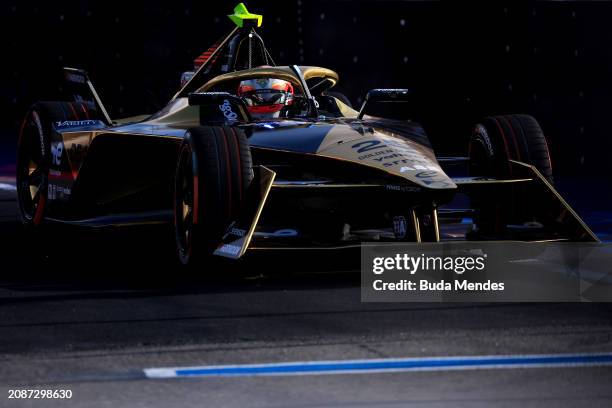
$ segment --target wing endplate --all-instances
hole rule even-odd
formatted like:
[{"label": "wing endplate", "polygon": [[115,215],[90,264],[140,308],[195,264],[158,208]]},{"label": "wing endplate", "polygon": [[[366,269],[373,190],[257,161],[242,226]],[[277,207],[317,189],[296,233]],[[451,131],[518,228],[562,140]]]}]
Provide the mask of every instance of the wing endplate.
[{"label": "wing endplate", "polygon": [[253,168],[255,175],[246,193],[246,199],[240,216],[233,222],[230,225],[220,244],[214,252],[215,255],[232,259],[237,259],[243,256],[249,245],[270,191],[276,176],[275,172],[263,166],[258,166]]}]

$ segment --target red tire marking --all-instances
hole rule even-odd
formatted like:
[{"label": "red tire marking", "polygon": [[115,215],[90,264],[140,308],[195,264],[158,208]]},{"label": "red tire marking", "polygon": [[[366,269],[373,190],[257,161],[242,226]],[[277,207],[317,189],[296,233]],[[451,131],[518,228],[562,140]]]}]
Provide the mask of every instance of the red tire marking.
[{"label": "red tire marking", "polygon": [[90,118],[88,113],[88,109],[86,107],[83,103],[80,103],[81,108],[83,112],[84,113],[87,120],[91,119]]},{"label": "red tire marking", "polygon": [[243,186],[242,173],[242,166],[240,153],[240,149],[239,138],[235,128],[232,128],[232,133],[234,134],[236,146],[236,152],[239,166],[238,167],[239,187],[238,192],[239,190],[239,199],[241,203],[242,201],[242,190]]},{"label": "red tire marking", "polygon": [[[188,144],[181,149],[184,150],[188,150],[188,154],[191,155],[191,171],[193,179],[193,208],[192,221],[194,225],[197,225],[199,221],[199,209],[200,187],[198,170],[198,164],[196,160],[194,160],[194,155],[190,145]],[[180,158],[183,154],[182,150],[179,156]]]},{"label": "red tire marking", "polygon": [[503,119],[507,122],[507,123],[511,131],[512,136],[514,141],[514,145],[516,153],[517,160],[522,161],[522,156],[520,153],[518,145],[518,140],[515,133],[512,125],[510,121],[506,118]]},{"label": "red tire marking", "polygon": [[68,102],[68,104],[74,116],[77,121],[79,120],[79,117],[76,110],[71,102]]},{"label": "red tire marking", "polygon": [[43,218],[44,208],[46,204],[46,195],[45,195],[41,193],[39,196],[38,204],[36,210],[36,211],[32,220],[32,223],[36,226],[40,225],[42,221]]},{"label": "red tire marking", "polygon": [[508,161],[507,162],[509,171],[509,175],[512,176],[512,166],[509,160],[511,160],[509,153],[509,150],[506,139],[505,134],[497,118],[493,117],[492,119],[494,120],[500,132],[505,148],[506,157]]},{"label": "red tire marking", "polygon": [[551,157],[549,146],[548,139],[542,130],[540,129],[542,132],[543,136],[545,140],[545,146],[547,151],[547,155],[549,163],[549,165],[551,169],[551,174],[553,169],[552,159],[552,155]]},{"label": "red tire marking", "polygon": [[24,118],[20,127],[19,135],[18,140],[18,145],[21,145],[23,133],[27,122],[28,116],[29,118],[29,113],[28,113],[25,118]]},{"label": "red tire marking", "polygon": [[199,177],[196,173],[193,176],[193,192],[194,190],[193,197],[193,216],[192,214],[193,220],[193,224],[197,226],[199,219]]},{"label": "red tire marking", "polygon": [[552,161],[552,156],[551,156],[547,140],[545,136],[545,142],[547,153],[549,163],[552,173],[553,168]]},{"label": "red tire marking", "polygon": [[229,146],[228,146],[226,133],[224,128],[221,128],[223,135],[223,140],[225,147],[226,164],[227,172],[227,180],[229,195],[229,203],[228,207],[229,211],[228,215],[231,219],[232,213],[232,184],[231,182],[232,180],[230,162],[230,155]]}]

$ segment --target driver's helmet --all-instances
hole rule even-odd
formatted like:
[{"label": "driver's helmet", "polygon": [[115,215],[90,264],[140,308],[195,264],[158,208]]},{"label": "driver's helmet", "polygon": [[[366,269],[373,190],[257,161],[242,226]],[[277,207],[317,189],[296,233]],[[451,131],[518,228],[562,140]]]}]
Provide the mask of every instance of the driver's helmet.
[{"label": "driver's helmet", "polygon": [[242,81],[239,86],[237,95],[243,99],[252,117],[259,119],[278,118],[283,107],[293,103],[294,93],[293,85],[289,82],[281,79],[273,78],[256,78]]}]

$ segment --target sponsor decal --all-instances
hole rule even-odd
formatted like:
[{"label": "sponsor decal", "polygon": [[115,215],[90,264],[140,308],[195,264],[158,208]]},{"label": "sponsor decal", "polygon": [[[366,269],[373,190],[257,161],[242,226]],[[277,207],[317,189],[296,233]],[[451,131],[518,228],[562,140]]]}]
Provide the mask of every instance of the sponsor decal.
[{"label": "sponsor decal", "polygon": [[240,253],[241,249],[241,247],[236,245],[230,244],[224,244],[218,248],[216,252],[222,253],[234,256],[236,256]]},{"label": "sponsor decal", "polygon": [[37,112],[33,112],[32,115],[33,119],[38,131],[42,157],[45,157],[45,149],[44,136],[42,126],[40,119],[40,118]]},{"label": "sponsor decal", "polygon": [[180,82],[182,87],[191,80],[195,73],[191,71],[187,71],[182,73]]},{"label": "sponsor decal", "polygon": [[246,235],[246,231],[243,229],[236,228],[232,227],[229,232],[230,235],[233,235],[239,237],[243,237]]},{"label": "sponsor decal", "polygon": [[414,162],[412,166],[402,166],[400,169],[400,173],[415,171],[422,170],[429,171],[432,173],[438,173],[438,169],[437,166],[416,164]]},{"label": "sponsor decal", "polygon": [[98,124],[101,121],[93,120],[88,120],[72,121],[67,120],[63,121],[56,121],[53,126],[57,129],[59,129],[73,127],[93,126]]},{"label": "sponsor decal", "polygon": [[61,164],[62,155],[64,150],[64,147],[63,142],[59,141],[52,144],[51,146],[52,164],[56,166],[60,166]]},{"label": "sponsor decal", "polygon": [[407,222],[405,217],[401,216],[395,216],[397,217],[393,217],[393,228],[394,234],[396,239],[405,239],[407,234]]},{"label": "sponsor decal", "polygon": [[221,106],[219,104],[219,108],[227,120],[228,119],[229,121],[233,121],[237,120],[238,116],[232,109],[232,107],[230,103],[226,98]]},{"label": "sponsor decal", "polygon": [[481,138],[487,150],[489,155],[492,156],[494,155],[494,152],[491,140],[485,127],[481,125],[477,125],[475,129],[475,133]]},{"label": "sponsor decal", "polygon": [[54,184],[49,184],[48,189],[48,198],[51,200],[63,199],[62,200],[68,199],[71,194],[71,189],[68,187],[58,185]]},{"label": "sponsor decal", "polygon": [[453,187],[453,185],[445,175],[446,174],[436,171],[421,171],[423,172],[416,173],[415,177],[421,180],[425,184],[429,186],[434,186],[438,188]]},{"label": "sponsor decal", "polygon": [[408,192],[420,192],[422,189],[419,187],[412,186],[398,185],[384,185],[385,189],[389,191]]},{"label": "sponsor decal", "polygon": [[401,165],[406,165],[400,168],[400,172],[417,171],[427,170],[432,171],[440,171],[439,166],[435,163],[416,152],[411,148],[399,142],[391,140],[384,142],[374,139],[360,142],[351,146],[358,153],[365,153],[357,158],[361,161],[370,159],[386,167],[391,167]]},{"label": "sponsor decal", "polygon": [[265,231],[260,231],[255,233],[256,236],[269,237],[283,238],[288,237],[295,237],[299,236],[299,232],[297,230],[293,229],[282,229],[278,230],[269,232]]},{"label": "sponsor decal", "polygon": [[78,83],[85,83],[86,81],[85,77],[84,76],[80,74],[66,73],[66,75],[65,77],[67,81]]},{"label": "sponsor decal", "polygon": [[387,94],[397,93],[404,94],[408,94],[409,90],[404,88],[376,88],[371,90],[371,92],[376,93]]},{"label": "sponsor decal", "polygon": [[419,185],[437,189],[452,188],[456,187],[439,165],[432,150],[410,140],[398,139],[393,135],[386,135],[378,131],[375,135],[350,141],[345,145],[338,142],[335,146],[328,142],[324,150],[318,151],[334,157],[345,158],[374,167],[382,169],[391,173],[401,175],[405,178],[415,182]]}]

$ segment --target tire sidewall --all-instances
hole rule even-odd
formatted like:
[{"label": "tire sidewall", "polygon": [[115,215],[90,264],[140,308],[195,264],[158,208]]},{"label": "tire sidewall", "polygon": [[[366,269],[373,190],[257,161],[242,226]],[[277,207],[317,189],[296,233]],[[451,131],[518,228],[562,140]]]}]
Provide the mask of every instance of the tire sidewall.
[{"label": "tire sidewall", "polygon": [[[197,240],[197,229],[195,224],[198,220],[196,211],[200,209],[199,197],[196,191],[199,191],[199,186],[196,188],[199,178],[199,171],[198,158],[194,148],[193,139],[190,133],[187,133],[179,149],[178,159],[174,185],[173,202],[173,212],[175,236],[178,259],[182,264],[187,265],[193,262],[193,259],[196,254],[194,250],[194,239]],[[178,176],[183,170],[181,167],[186,165],[183,158],[190,156],[191,160],[192,183],[193,183],[192,191],[194,196],[193,208],[195,220],[192,227],[190,240],[183,242],[183,238],[180,235],[185,232],[179,228],[178,211],[179,198],[178,195]]]},{"label": "tire sidewall", "polygon": [[[252,161],[246,135],[238,129],[226,127],[203,126],[187,130],[179,150],[174,186],[174,222],[179,260],[184,264],[200,264],[205,259],[209,259],[221,240],[231,222],[237,219],[246,194],[246,189],[252,178]],[[183,203],[181,177],[183,177],[182,167],[188,154],[191,159],[191,170],[193,199],[192,204],[192,218],[189,248],[184,247],[182,237],[184,224],[179,223],[179,218],[184,216],[178,205]]]},{"label": "tire sidewall", "polygon": [[496,170],[494,164],[497,158],[495,145],[486,127],[482,124],[477,124],[473,129],[469,146],[470,166],[470,175],[475,176],[484,176],[493,177]]},{"label": "tire sidewall", "polygon": [[[46,210],[48,197],[48,191],[51,135],[53,128],[49,120],[43,107],[39,104],[33,106],[27,114],[22,125],[18,141],[18,149],[16,169],[19,207],[22,223],[27,227],[33,228],[40,227],[43,222]],[[33,141],[25,138],[32,138],[32,135],[26,133],[29,127],[35,128],[37,133],[37,142],[42,154],[42,172],[41,176],[43,179],[42,187],[36,209],[33,214],[30,214],[24,201],[24,195],[30,193],[24,190],[29,188],[29,185],[23,185],[28,182],[24,178],[25,167],[28,165],[25,149],[34,147],[27,145]]]}]

